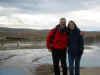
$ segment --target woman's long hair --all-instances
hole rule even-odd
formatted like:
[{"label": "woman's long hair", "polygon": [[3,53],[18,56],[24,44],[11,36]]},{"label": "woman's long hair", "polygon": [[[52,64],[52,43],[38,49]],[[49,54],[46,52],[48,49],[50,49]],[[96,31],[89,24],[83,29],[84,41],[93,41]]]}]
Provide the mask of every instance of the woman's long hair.
[{"label": "woman's long hair", "polygon": [[69,27],[70,23],[73,23],[75,27],[74,30],[79,29],[76,24],[73,20],[70,20],[68,24],[68,27],[67,28],[69,33],[70,29]]}]

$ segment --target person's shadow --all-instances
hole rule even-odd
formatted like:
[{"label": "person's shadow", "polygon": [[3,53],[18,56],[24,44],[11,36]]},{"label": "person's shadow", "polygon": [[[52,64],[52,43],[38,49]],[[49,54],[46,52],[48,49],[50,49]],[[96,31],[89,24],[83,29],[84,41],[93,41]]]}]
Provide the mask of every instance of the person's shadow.
[{"label": "person's shadow", "polygon": [[50,64],[43,64],[39,65],[38,67],[36,67],[35,71],[35,75],[52,75],[53,73],[53,66]]}]

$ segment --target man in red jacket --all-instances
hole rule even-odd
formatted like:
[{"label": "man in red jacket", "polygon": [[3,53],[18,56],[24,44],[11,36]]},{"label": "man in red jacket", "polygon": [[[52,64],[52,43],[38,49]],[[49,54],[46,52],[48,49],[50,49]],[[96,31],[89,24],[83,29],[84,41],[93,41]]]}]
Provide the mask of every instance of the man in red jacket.
[{"label": "man in red jacket", "polygon": [[54,69],[55,75],[60,75],[60,72],[59,63],[61,60],[62,71],[63,69],[63,75],[67,75],[67,69],[66,58],[66,54],[68,42],[68,38],[66,24],[66,19],[65,18],[61,18],[60,20],[60,24],[59,24],[54,28],[52,29],[48,35],[47,40],[47,46],[48,50],[52,52],[53,65]]}]

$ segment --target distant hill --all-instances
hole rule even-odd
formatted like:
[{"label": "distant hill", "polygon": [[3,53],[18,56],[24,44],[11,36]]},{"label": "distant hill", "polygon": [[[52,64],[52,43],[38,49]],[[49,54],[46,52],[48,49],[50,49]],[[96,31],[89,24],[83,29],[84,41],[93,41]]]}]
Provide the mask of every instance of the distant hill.
[{"label": "distant hill", "polygon": [[33,29],[29,29],[19,28],[21,29],[15,28],[10,28],[4,27],[0,27],[0,37],[5,37],[3,36],[8,37],[9,37],[13,38],[11,37],[16,38],[28,38],[37,39],[41,39],[45,38],[49,31],[50,30],[39,30]]},{"label": "distant hill", "polygon": [[[43,33],[46,32],[46,33],[50,30],[41,30],[31,29],[19,28],[20,29],[16,28],[10,28],[4,27],[0,27],[0,31],[7,31],[12,32],[12,31],[16,33],[17,32],[21,33],[28,32],[39,33]],[[42,31],[43,32],[41,32],[41,31]]]}]

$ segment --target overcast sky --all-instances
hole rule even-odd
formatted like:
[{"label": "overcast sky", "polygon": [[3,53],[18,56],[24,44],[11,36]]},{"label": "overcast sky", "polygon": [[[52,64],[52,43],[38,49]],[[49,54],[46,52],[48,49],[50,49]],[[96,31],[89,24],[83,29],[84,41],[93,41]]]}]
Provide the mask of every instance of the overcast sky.
[{"label": "overcast sky", "polygon": [[66,17],[68,23],[69,20],[74,20],[81,30],[98,30],[100,31],[100,0],[0,0],[0,27],[4,27],[17,28],[23,28],[40,29],[50,29],[56,26],[59,22],[59,18],[64,17]]}]

